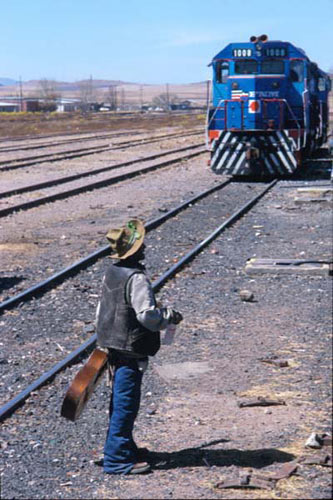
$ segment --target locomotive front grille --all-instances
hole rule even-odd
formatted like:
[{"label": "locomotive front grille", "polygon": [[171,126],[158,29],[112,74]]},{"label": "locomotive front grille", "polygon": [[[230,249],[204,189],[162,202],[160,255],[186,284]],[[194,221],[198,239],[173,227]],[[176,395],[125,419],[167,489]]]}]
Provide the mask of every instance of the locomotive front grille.
[{"label": "locomotive front grille", "polygon": [[288,134],[287,130],[261,133],[229,132],[221,131],[219,138],[212,141],[211,160],[211,167],[214,172],[218,174],[226,173],[232,175],[248,175],[252,173],[259,174],[265,176],[273,176],[290,175],[296,170],[297,166],[296,159],[294,154],[296,147],[295,141]]}]

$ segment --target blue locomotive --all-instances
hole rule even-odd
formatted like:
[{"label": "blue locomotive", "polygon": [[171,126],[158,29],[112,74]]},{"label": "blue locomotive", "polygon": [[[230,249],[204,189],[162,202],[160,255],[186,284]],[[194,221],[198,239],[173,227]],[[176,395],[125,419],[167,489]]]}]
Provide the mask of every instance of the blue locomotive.
[{"label": "blue locomotive", "polygon": [[213,70],[212,95],[212,104],[207,111],[207,144],[211,153],[210,164],[213,171],[217,174],[275,176],[291,175],[301,163],[305,156],[310,155],[327,140],[328,124],[328,94],[331,89],[331,82],[329,76],[307,57],[304,51],[287,42],[277,41],[270,41],[265,34],[259,37],[252,36],[248,43],[230,43],[214,57],[211,63]]}]

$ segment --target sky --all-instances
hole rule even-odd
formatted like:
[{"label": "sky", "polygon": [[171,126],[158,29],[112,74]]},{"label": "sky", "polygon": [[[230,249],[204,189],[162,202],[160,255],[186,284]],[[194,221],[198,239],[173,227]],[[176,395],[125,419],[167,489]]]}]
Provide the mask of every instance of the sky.
[{"label": "sky", "polygon": [[207,66],[215,55],[230,42],[247,42],[251,35],[267,34],[270,39],[289,41],[306,51],[309,58],[317,63],[325,72],[333,68],[333,0],[113,0],[0,0],[0,76],[27,81],[45,78],[59,81],[75,81],[89,78],[115,80],[144,84],[183,83],[199,82],[211,78],[210,70]]}]

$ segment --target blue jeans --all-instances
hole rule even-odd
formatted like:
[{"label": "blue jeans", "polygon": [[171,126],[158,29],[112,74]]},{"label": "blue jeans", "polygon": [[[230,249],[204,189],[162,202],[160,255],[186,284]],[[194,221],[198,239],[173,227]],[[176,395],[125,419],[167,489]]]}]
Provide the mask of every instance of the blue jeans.
[{"label": "blue jeans", "polygon": [[104,449],[104,472],[111,474],[125,474],[129,473],[133,466],[138,461],[136,456],[137,448],[132,436],[133,426],[139,410],[141,392],[142,372],[138,370],[137,360],[126,359],[126,361],[122,360],[120,366],[116,366],[113,381],[113,389],[110,402],[110,417],[109,426]]}]

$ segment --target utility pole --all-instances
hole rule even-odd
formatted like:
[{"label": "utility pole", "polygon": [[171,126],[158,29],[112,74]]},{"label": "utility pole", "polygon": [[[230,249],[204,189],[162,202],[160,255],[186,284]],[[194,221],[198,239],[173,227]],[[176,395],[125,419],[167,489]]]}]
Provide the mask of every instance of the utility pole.
[{"label": "utility pole", "polygon": [[118,104],[117,93],[117,87],[115,84],[113,87],[113,96],[114,110],[117,111]]},{"label": "utility pole", "polygon": [[[89,98],[90,104],[92,103],[93,99],[93,79],[92,75],[90,75],[89,86]],[[90,106],[89,107],[90,109]]]},{"label": "utility pole", "polygon": [[123,88],[121,88],[121,95],[122,109],[124,109],[125,105],[125,89]]},{"label": "utility pole", "polygon": [[166,90],[167,106],[167,111],[169,114],[170,109],[169,96],[169,85],[167,82],[166,86]]},{"label": "utility pole", "polygon": [[144,86],[140,85],[140,109],[142,112],[143,102],[143,87]]},{"label": "utility pole", "polygon": [[114,111],[118,110],[117,109],[117,86],[115,85],[111,85],[109,88],[109,97],[111,108]]},{"label": "utility pole", "polygon": [[19,88],[20,104],[20,110],[22,113],[23,109],[23,96],[22,83],[22,79],[20,75],[19,77]]},{"label": "utility pole", "polygon": [[210,88],[210,80],[207,80],[206,85],[206,107],[208,111],[209,105]]}]

